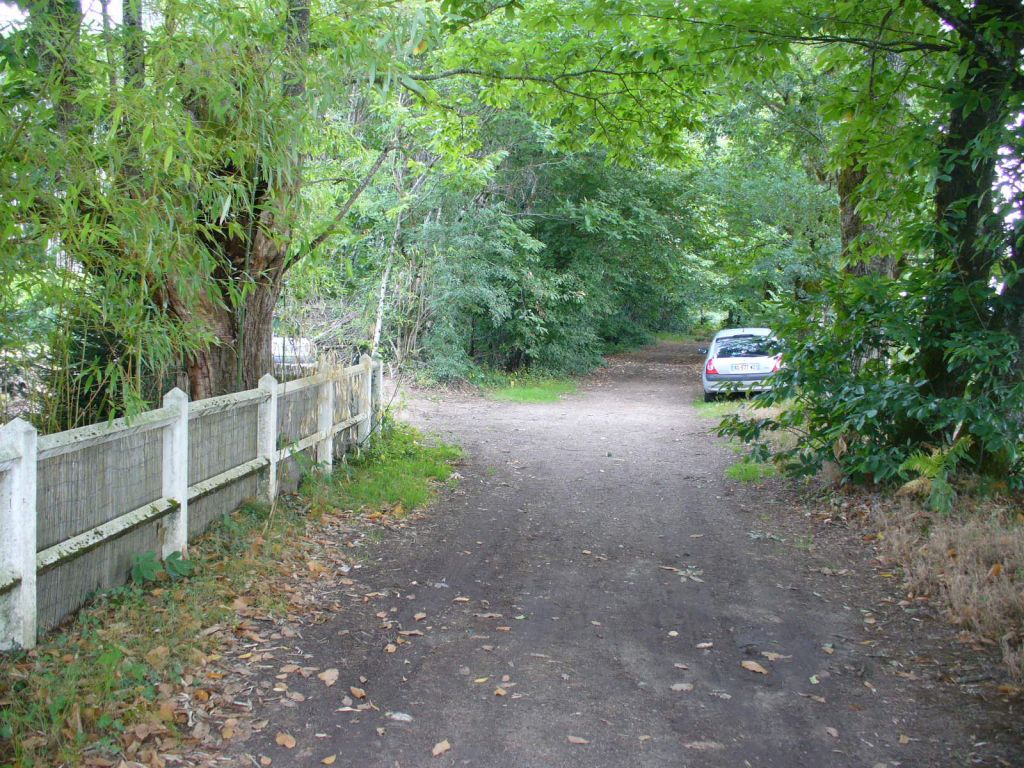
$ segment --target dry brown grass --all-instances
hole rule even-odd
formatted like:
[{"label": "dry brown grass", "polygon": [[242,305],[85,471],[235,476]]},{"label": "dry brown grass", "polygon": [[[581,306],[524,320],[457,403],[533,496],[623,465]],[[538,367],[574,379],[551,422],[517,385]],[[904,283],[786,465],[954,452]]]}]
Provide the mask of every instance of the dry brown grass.
[{"label": "dry brown grass", "polygon": [[941,601],[951,621],[984,642],[1000,644],[1007,670],[1017,680],[1024,680],[1024,508],[1012,502],[968,499],[958,504],[958,510],[950,515],[939,515],[925,510],[915,499],[891,499],[871,504],[873,518],[882,529],[888,554],[904,567],[908,588],[917,595],[926,595]]}]

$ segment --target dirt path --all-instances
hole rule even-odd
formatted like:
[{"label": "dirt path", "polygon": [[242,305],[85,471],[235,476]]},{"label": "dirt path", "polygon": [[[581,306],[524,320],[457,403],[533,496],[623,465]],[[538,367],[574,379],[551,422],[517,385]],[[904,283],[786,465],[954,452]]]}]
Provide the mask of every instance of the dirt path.
[{"label": "dirt path", "polygon": [[[699,359],[691,345],[666,345],[616,359],[577,394],[550,405],[513,405],[468,396],[410,402],[406,417],[465,446],[468,455],[458,490],[446,493],[424,522],[381,543],[357,576],[364,599],[294,640],[293,663],[341,672],[336,686],[328,688],[314,676],[289,682],[304,700],[262,704],[254,714],[270,723],[242,746],[248,766],[270,757],[273,766],[314,766],[334,754],[337,766],[404,768],[420,766],[482,766],[488,768],[743,766],[765,767],[1022,765],[1016,714],[943,682],[923,649],[941,646],[949,632],[934,621],[920,621],[895,603],[862,549],[809,541],[784,522],[793,509],[791,496],[722,478],[734,456],[691,404],[699,393]],[[391,654],[384,649],[401,631],[421,632]],[[278,730],[296,737],[292,750],[273,743]],[[367,699],[342,700],[351,685],[365,690]],[[451,749],[436,759],[430,750],[445,739]],[[388,718],[387,712],[412,717],[407,723]]]}]

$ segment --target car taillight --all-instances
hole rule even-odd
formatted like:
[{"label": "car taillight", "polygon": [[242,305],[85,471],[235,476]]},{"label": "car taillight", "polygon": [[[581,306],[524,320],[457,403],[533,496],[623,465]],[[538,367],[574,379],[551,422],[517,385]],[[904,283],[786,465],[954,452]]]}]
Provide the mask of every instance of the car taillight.
[{"label": "car taillight", "polygon": [[715,358],[711,358],[707,361],[706,368],[706,373],[712,375],[717,375],[718,372],[715,366]]},{"label": "car taillight", "polygon": [[773,373],[778,371],[782,366],[782,355],[780,354],[774,358],[775,362],[772,371]]}]

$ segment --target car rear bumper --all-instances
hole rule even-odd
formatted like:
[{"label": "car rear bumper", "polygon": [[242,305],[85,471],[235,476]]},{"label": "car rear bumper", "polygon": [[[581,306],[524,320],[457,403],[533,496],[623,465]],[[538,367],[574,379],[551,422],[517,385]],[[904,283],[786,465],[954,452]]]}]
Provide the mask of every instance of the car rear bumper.
[{"label": "car rear bumper", "polygon": [[765,391],[771,388],[771,373],[766,374],[742,374],[732,375],[724,374],[710,375],[706,374],[702,377],[704,391],[708,393],[751,392]]}]

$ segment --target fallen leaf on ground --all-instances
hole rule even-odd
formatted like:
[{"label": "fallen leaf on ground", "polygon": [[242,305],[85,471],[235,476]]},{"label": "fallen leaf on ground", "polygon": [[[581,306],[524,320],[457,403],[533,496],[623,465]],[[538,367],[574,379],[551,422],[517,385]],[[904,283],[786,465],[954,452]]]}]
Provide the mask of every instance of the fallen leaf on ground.
[{"label": "fallen leaf on ground", "polygon": [[169,647],[161,645],[153,648],[145,654],[145,658],[150,665],[156,668],[162,667],[169,657]]},{"label": "fallen leaf on ground", "polygon": [[494,695],[501,697],[505,696],[508,692],[500,686],[495,688]]},{"label": "fallen leaf on ground", "polygon": [[689,692],[694,690],[694,685],[691,683],[678,683],[671,685],[671,690],[675,692]]},{"label": "fallen leaf on ground", "polygon": [[804,693],[799,693],[800,697],[808,698],[819,703],[824,704],[826,703],[826,699],[824,697],[812,694]]},{"label": "fallen leaf on ground", "polygon": [[590,741],[581,737],[571,735],[567,736],[567,741],[572,744],[577,745],[585,745],[590,744]]},{"label": "fallen leaf on ground", "polygon": [[433,757],[440,757],[451,749],[451,743],[446,739],[434,745],[432,752]]},{"label": "fallen leaf on ground", "polygon": [[838,739],[839,737],[839,733],[837,729],[833,727],[826,727],[824,731],[833,738]]},{"label": "fallen leaf on ground", "polygon": [[745,660],[741,662],[741,666],[745,669],[749,671],[764,675],[768,675],[770,672],[757,662],[752,660]]},{"label": "fallen leaf on ground", "polygon": [[414,615],[414,620],[417,621],[421,621],[426,619],[428,615],[424,612],[419,612]]},{"label": "fallen leaf on ground", "polygon": [[765,651],[760,654],[772,662],[780,660],[790,659],[793,657],[790,655],[785,655],[775,652]]},{"label": "fallen leaf on ground", "polygon": [[330,668],[318,674],[317,677],[329,687],[334,685],[337,681],[339,674],[338,668]]},{"label": "fallen leaf on ground", "polygon": [[336,754],[323,758],[320,762],[324,765],[333,765],[336,761],[337,755]]},{"label": "fallen leaf on ground", "polygon": [[356,699],[363,699],[366,697],[366,693],[364,689],[354,686],[349,688],[351,693]]},{"label": "fallen leaf on ground", "polygon": [[695,742],[684,743],[684,748],[700,751],[706,751],[722,749],[723,745],[720,743],[713,741],[693,741]]},{"label": "fallen leaf on ground", "polygon": [[275,742],[279,745],[288,749],[293,749],[296,745],[296,739],[288,733],[282,732],[278,732],[275,738]]},{"label": "fallen leaf on ground", "polygon": [[695,647],[698,649],[709,649],[713,647],[713,642],[701,642],[703,643],[698,643]]}]

